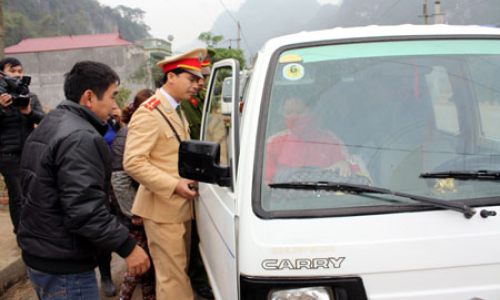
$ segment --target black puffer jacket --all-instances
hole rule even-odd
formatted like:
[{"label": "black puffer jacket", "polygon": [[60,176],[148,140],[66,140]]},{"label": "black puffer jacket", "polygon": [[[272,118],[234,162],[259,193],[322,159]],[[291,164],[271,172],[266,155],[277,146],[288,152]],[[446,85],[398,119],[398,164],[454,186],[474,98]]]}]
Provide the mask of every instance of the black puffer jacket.
[{"label": "black puffer jacket", "polygon": [[128,132],[128,126],[126,125],[124,126],[118,130],[114,138],[113,143],[111,147],[112,155],[112,170],[115,171],[123,171],[123,157],[126,140],[126,139]]},{"label": "black puffer jacket", "polygon": [[19,231],[17,235],[18,243],[22,250],[25,263],[35,269],[54,274],[77,273],[93,269],[96,265],[95,258],[99,250],[106,251],[115,251],[123,257],[129,256],[135,245],[135,241],[129,237],[127,228],[120,224],[115,217],[110,215],[105,205],[108,198],[110,173],[110,151],[103,137],[109,127],[86,107],[70,101],[63,101],[57,108],[49,113],[27,140],[22,154],[21,169],[21,177],[25,201],[22,211]]},{"label": "black puffer jacket", "polygon": [[19,109],[11,105],[7,107],[0,107],[0,153],[21,153],[24,144],[28,136],[34,129],[34,125],[39,123],[45,115],[43,111],[40,103],[36,94],[30,93],[31,103],[31,113],[27,115],[22,114]]}]

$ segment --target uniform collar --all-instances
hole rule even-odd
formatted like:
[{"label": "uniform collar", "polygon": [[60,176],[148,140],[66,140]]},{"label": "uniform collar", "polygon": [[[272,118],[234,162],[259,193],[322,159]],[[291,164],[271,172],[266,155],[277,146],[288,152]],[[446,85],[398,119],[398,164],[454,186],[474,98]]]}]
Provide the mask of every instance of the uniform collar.
[{"label": "uniform collar", "polygon": [[179,105],[179,103],[166,91],[162,88],[160,88],[160,92],[164,95],[169,102],[173,109],[176,110]]}]

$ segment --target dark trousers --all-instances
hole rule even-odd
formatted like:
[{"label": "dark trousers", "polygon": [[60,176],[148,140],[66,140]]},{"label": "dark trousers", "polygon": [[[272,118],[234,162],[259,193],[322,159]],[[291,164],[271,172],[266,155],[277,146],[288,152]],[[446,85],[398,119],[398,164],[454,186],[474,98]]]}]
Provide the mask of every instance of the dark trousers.
[{"label": "dark trousers", "polygon": [[22,191],[21,193],[20,174],[20,154],[0,154],[0,172],[4,178],[8,191],[9,203],[9,207],[11,220],[14,228],[14,233],[17,233],[17,231],[19,224],[21,209],[21,199]]},{"label": "dark trousers", "polygon": [[111,264],[112,254],[109,252],[101,252],[97,257],[97,261],[101,278],[104,277],[110,277],[111,279]]}]

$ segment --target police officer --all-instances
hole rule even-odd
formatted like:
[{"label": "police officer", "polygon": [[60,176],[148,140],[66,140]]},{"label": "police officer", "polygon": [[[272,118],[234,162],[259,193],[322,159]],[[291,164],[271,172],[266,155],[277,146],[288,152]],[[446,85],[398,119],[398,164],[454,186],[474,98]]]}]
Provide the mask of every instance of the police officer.
[{"label": "police officer", "polygon": [[[198,94],[192,97],[188,100],[181,100],[181,107],[189,123],[191,139],[200,139],[201,125],[204,101],[206,93],[206,87],[207,79],[210,74],[210,59],[208,56],[201,64],[201,72],[203,76],[198,82]],[[196,226],[196,220],[193,220],[192,226],[191,243],[191,249],[190,262],[188,272],[193,289],[197,292],[197,294],[207,299],[214,299],[204,265],[200,255],[198,246],[199,242],[199,238]]]},{"label": "police officer", "polygon": [[[14,230],[17,234],[20,215],[21,201],[20,166],[20,160],[22,149],[27,138],[34,129],[35,124],[39,123],[45,115],[37,96],[33,93],[29,93],[30,99],[28,105],[23,107],[14,105],[12,95],[7,93],[0,94],[0,172],[3,176],[8,190],[10,215]],[[11,57],[6,57],[0,61],[0,70],[4,71],[9,77],[22,79],[23,75],[23,68],[21,63],[18,59]]]},{"label": "police officer", "polygon": [[192,212],[192,200],[197,194],[193,187],[197,182],[179,177],[178,169],[178,156],[179,144],[182,140],[189,139],[189,125],[180,108],[180,101],[189,99],[198,92],[198,80],[203,77],[201,73],[201,63],[206,55],[206,49],[199,48],[177,56],[171,57],[159,62],[158,66],[164,70],[163,85],[136,111],[130,123],[125,149],[123,164],[125,171],[140,184],[132,209],[134,215],[142,217],[156,274],[156,294],[158,299],[167,300],[181,299],[186,300],[193,299],[192,288],[187,274],[190,246]]}]

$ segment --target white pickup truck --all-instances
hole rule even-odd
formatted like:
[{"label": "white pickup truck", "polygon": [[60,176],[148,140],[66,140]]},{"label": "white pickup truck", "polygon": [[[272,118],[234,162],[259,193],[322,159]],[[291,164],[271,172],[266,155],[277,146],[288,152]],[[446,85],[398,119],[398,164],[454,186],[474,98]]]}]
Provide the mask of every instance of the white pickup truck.
[{"label": "white pickup truck", "polygon": [[[500,29],[475,26],[432,25],[428,26],[401,25],[346,28],[301,33],[272,39],[259,51],[247,88],[240,89],[239,66],[236,60],[225,60],[214,64],[208,88],[200,141],[185,141],[180,145],[179,169],[181,176],[199,181],[199,197],[196,201],[196,215],[201,242],[199,246],[216,299],[309,300],[500,300],[500,183]],[[230,123],[223,122],[220,88],[228,76],[232,78],[232,106]]]}]

